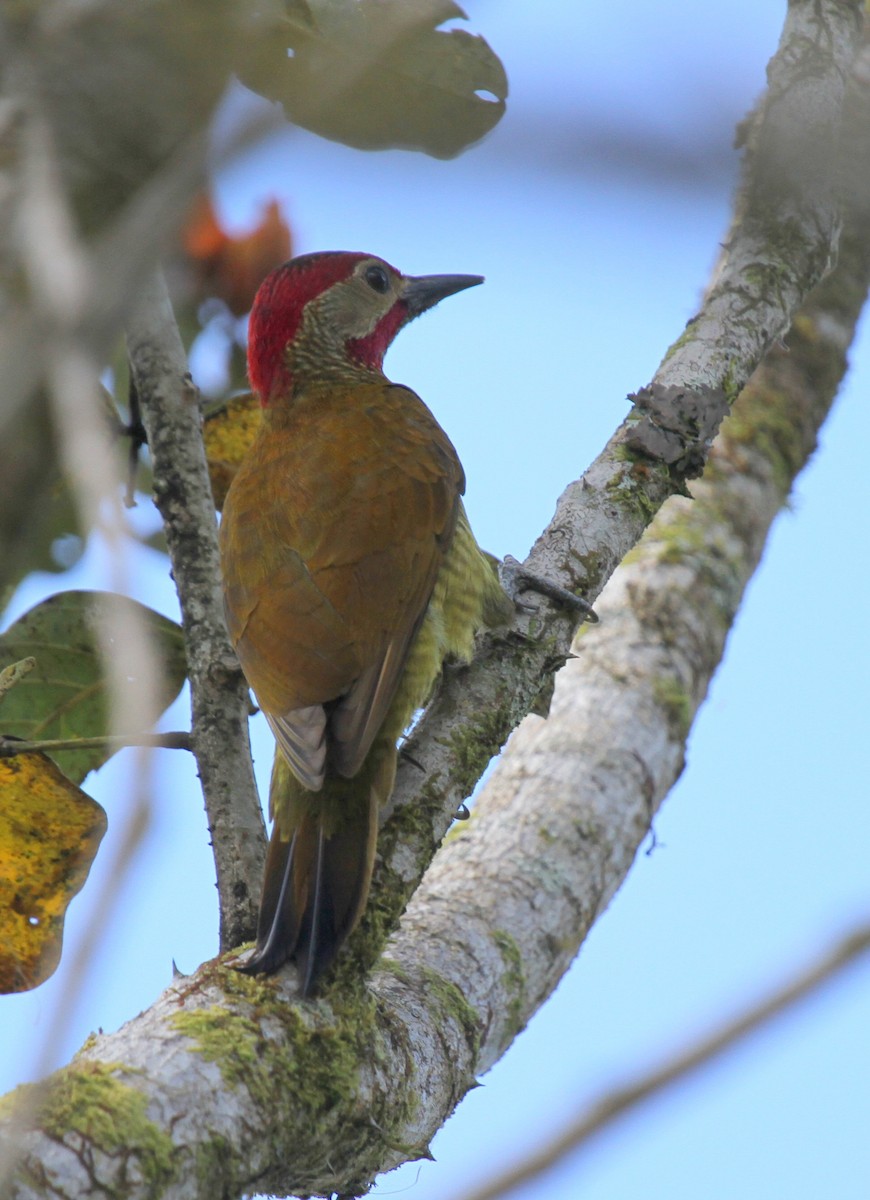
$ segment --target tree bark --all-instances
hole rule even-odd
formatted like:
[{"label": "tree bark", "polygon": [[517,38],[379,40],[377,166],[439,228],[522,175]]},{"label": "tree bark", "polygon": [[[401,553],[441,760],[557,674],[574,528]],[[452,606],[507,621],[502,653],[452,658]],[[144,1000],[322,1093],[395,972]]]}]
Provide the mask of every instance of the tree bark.
[{"label": "tree bark", "polygon": [[264,825],[254,777],[248,734],[249,689],[227,635],[222,602],[216,520],[201,433],[201,416],[196,391],[187,373],[186,358],[163,275],[158,275],[144,288],[130,324],[128,343],[132,376],[138,395],[152,460],[156,504],[162,516],[173,573],[180,599],[191,689],[192,720],[191,737],[205,800],[215,860],[220,906],[220,946],[225,950],[254,937],[265,850]]},{"label": "tree bark", "polygon": [[[841,217],[835,183],[848,156],[839,157],[839,123],[848,68],[854,55],[860,19],[856,4],[833,2],[818,6],[802,0],[790,6],[778,52],[769,67],[772,88],[748,123],[743,136],[748,145],[743,182],[723,255],[700,310],[666,352],[654,379],[590,467],[561,494],[553,519],[534,545],[525,567],[592,601],[669,496],[686,490],[686,480],[699,473],[722,417],[768,349],[786,332],[796,309],[836,256]],[[518,617],[508,653],[503,638],[486,638],[470,669],[446,674],[441,688],[404,747],[387,821],[381,832],[374,890],[376,898],[365,919],[369,925],[394,923],[412,895],[457,810],[485,768],[569,653],[577,615],[544,602],[531,617]],[[783,178],[771,177],[769,157],[784,163]]]}]

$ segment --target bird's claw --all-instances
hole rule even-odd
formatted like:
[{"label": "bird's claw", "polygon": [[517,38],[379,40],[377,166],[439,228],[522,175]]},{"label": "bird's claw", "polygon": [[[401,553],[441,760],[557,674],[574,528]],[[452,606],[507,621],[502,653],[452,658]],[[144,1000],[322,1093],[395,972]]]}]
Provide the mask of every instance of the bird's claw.
[{"label": "bird's claw", "polygon": [[511,555],[507,555],[499,564],[499,577],[504,589],[518,607],[528,610],[530,606],[523,604],[518,597],[520,593],[529,590],[533,590],[549,598],[562,607],[580,614],[581,620],[596,624],[600,620],[591,605],[581,597],[555,583],[528,570]]}]

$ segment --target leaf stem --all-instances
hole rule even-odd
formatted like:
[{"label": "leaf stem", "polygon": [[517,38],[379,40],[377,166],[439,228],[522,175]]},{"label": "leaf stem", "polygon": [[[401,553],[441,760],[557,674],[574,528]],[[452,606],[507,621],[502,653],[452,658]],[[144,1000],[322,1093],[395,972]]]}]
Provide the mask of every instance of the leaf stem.
[{"label": "leaf stem", "polygon": [[164,733],[96,736],[47,739],[38,741],[26,741],[0,735],[0,759],[9,758],[24,754],[49,753],[58,751],[108,748],[114,750],[135,746],[167,749],[192,750],[190,734],[185,731],[173,731]]}]

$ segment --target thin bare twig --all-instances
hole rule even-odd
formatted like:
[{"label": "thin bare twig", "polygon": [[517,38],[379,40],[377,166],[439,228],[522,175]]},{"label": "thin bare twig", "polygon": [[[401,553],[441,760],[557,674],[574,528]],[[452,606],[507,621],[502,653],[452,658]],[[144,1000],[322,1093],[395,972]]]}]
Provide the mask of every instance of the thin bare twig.
[{"label": "thin bare twig", "polygon": [[[100,364],[90,347],[79,336],[79,324],[93,292],[92,258],[80,237],[62,179],[52,129],[45,117],[38,88],[24,63],[15,66],[21,101],[21,174],[15,225],[35,317],[42,325],[42,362],[58,437],[61,462],[85,528],[101,536],[109,549],[109,586],[116,592],[128,593],[129,538],[120,511],[120,477],[100,407]],[[115,843],[114,858],[94,907],[95,915],[67,965],[67,981],[62,1000],[54,1006],[35,1069],[41,1075],[53,1060],[81,995],[94,954],[114,910],[117,892],[148,825],[151,811],[151,752],[143,746],[131,768],[126,820]],[[96,628],[109,705],[109,727],[115,731],[152,724],[158,714],[158,660],[143,618],[132,610],[109,605]],[[0,1157],[0,1191],[16,1163],[16,1147],[5,1148]],[[24,1104],[19,1119],[37,1109],[36,1095]],[[126,686],[128,669],[138,679],[135,691]],[[123,659],[115,652],[118,646],[126,647]]]},{"label": "thin bare twig", "polygon": [[630,1082],[606,1092],[590,1103],[558,1133],[532,1154],[479,1187],[463,1193],[460,1200],[497,1200],[544,1174],[565,1157],[586,1147],[592,1139],[624,1115],[682,1083],[785,1012],[801,1003],[830,983],[870,951],[870,923],[860,927],[832,946],[828,946],[810,963],[755,1003],[663,1062]]}]

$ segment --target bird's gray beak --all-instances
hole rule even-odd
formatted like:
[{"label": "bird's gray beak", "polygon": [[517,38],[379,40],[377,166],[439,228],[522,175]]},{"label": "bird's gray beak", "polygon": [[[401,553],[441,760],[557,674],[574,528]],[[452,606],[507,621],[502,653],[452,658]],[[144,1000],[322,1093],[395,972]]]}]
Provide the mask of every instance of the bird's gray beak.
[{"label": "bird's gray beak", "polygon": [[401,289],[401,298],[407,307],[409,318],[415,317],[433,306],[443,299],[462,290],[484,283],[483,276],[455,274],[457,275],[436,275],[417,277],[406,277]]}]

